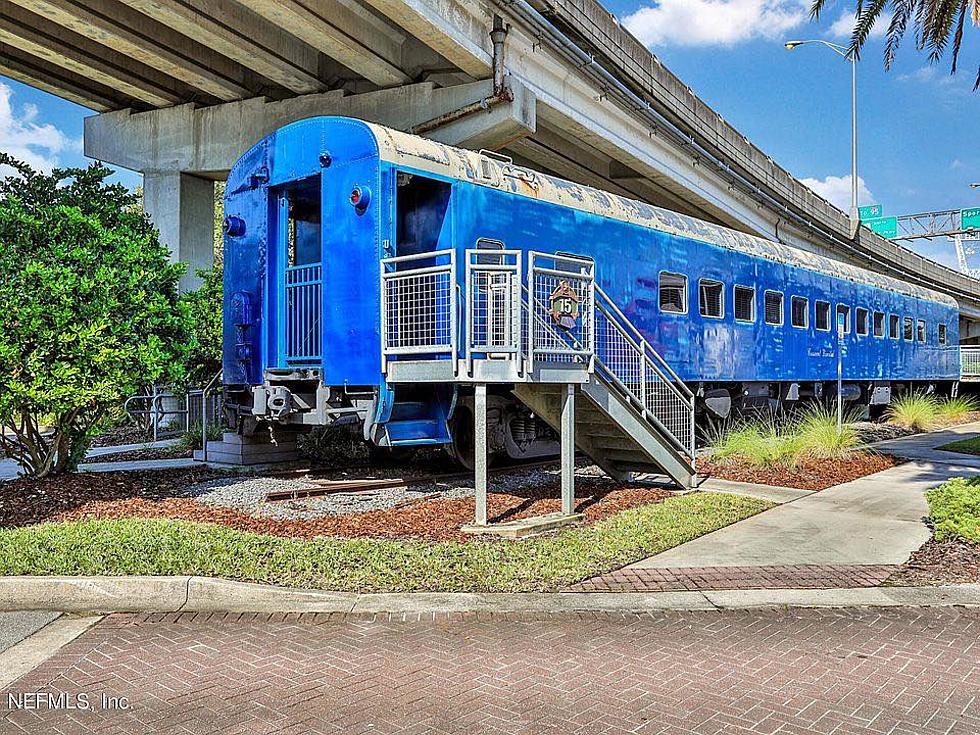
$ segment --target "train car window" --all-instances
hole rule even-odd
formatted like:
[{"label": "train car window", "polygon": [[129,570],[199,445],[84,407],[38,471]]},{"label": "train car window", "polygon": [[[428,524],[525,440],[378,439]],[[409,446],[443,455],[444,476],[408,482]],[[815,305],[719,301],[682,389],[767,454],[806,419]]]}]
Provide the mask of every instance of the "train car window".
[{"label": "train car window", "polygon": [[754,322],[755,318],[755,288],[736,285],[734,288],[734,316],[736,321],[749,322]]},{"label": "train car window", "polygon": [[922,343],[926,342],[926,328],[925,321],[918,319],[916,327],[916,340]]},{"label": "train car window", "polygon": [[856,333],[860,336],[868,336],[868,318],[869,314],[868,310],[862,307],[858,307],[855,311]]},{"label": "train car window", "polygon": [[839,303],[836,310],[838,325],[843,317],[843,332],[846,334],[850,333],[851,329],[850,320],[850,307]]},{"label": "train car window", "polygon": [[822,331],[830,331],[830,302],[818,301],[815,304],[815,329]]},{"label": "train car window", "polygon": [[659,279],[659,302],[661,311],[671,313],[683,314],[687,313],[687,277],[681,274],[662,272]]},{"label": "train car window", "polygon": [[808,299],[804,297],[796,296],[791,297],[791,323],[793,327],[806,329],[808,325]]},{"label": "train car window", "polygon": [[724,288],[722,283],[718,281],[706,279],[699,280],[699,311],[702,316],[710,318],[722,318],[724,315]]},{"label": "train car window", "polygon": [[892,313],[889,317],[889,337],[892,339],[899,339],[900,333],[900,317]]},{"label": "train car window", "polygon": [[914,320],[910,317],[905,317],[903,324],[903,339],[909,341],[913,341],[914,324]]},{"label": "train car window", "polygon": [[766,291],[764,295],[765,301],[765,320],[767,324],[774,325],[782,325],[784,320],[783,311],[783,294],[775,291]]},{"label": "train car window", "polygon": [[873,317],[873,336],[880,338],[884,336],[885,314],[882,312],[875,311]]},{"label": "train car window", "polygon": [[947,341],[947,333],[945,324],[938,324],[938,340],[940,345],[946,345]]}]

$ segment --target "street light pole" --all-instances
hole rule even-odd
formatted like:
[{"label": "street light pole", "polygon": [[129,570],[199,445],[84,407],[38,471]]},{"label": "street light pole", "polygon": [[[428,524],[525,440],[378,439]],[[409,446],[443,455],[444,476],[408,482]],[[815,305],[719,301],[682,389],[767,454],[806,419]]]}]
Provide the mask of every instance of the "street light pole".
[{"label": "street light pole", "polygon": [[787,50],[792,50],[799,46],[811,44],[818,44],[828,47],[840,56],[851,63],[852,69],[852,114],[851,118],[852,135],[851,190],[850,229],[851,238],[857,235],[860,223],[858,204],[857,149],[857,139],[858,135],[857,122],[857,57],[847,48],[822,39],[812,39],[808,40],[787,41],[784,45]]}]

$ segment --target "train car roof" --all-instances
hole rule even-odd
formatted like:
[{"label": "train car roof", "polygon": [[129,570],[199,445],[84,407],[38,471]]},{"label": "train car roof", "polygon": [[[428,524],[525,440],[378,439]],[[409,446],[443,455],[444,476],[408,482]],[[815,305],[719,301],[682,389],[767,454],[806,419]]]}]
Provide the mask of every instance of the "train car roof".
[{"label": "train car roof", "polygon": [[[381,160],[521,195],[719,246],[730,250],[813,271],[953,307],[958,306],[954,298],[933,290],[800,249],[604,191],[540,173],[514,164],[503,157],[458,148],[379,125],[350,118],[325,116],[297,121],[271,134],[242,157],[239,162],[247,169],[253,153],[270,143],[275,147],[278,135],[304,130],[312,133],[311,127],[320,127],[318,138],[321,143],[329,137],[320,126],[340,125],[350,131],[361,126],[373,136]],[[242,173],[237,163],[232,171],[233,175]]]}]

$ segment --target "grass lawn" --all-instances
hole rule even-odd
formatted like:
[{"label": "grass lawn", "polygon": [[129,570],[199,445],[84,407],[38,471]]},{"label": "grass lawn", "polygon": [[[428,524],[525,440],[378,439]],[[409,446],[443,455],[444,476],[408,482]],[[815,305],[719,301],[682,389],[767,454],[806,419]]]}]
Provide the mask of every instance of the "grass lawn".
[{"label": "grass lawn", "polygon": [[980,437],[960,440],[943,445],[937,448],[941,450],[973,455],[980,455]]},{"label": "grass lawn", "polygon": [[0,531],[0,575],[199,575],[288,586],[359,592],[400,591],[487,591],[506,592],[555,590],[659,552],[770,508],[772,504],[754,498],[705,492],[672,497],[662,502],[624,511],[593,525],[565,530],[554,536],[515,542],[477,540],[461,543],[328,538],[306,540],[248,533],[221,526],[162,519],[130,519],[50,523]]},{"label": "grass lawn", "polygon": [[954,478],[927,493],[931,519],[935,530],[934,537],[939,541],[950,539],[964,540],[975,543],[980,543],[980,476],[970,478]]}]

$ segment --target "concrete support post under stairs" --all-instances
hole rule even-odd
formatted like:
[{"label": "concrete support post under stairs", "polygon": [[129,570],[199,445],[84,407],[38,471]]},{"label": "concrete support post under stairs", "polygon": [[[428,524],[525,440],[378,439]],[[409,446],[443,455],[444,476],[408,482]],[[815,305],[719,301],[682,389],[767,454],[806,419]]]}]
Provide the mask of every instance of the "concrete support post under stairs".
[{"label": "concrete support post under stairs", "polygon": [[474,412],[474,426],[475,448],[474,460],[476,509],[475,522],[476,526],[486,526],[488,521],[487,499],[488,467],[487,426],[487,384],[476,384],[475,389]]},{"label": "concrete support post under stairs", "polygon": [[584,517],[575,511],[574,473],[575,467],[575,400],[576,386],[571,384],[563,386],[560,399],[561,469],[561,512],[548,515],[492,524],[488,524],[488,447],[487,424],[487,385],[478,383],[474,387],[474,462],[475,484],[475,519],[473,524],[463,526],[463,532],[478,534],[489,534],[506,538],[520,538],[548,532],[580,521]]},{"label": "concrete support post under stairs", "polygon": [[568,383],[562,396],[560,425],[561,431],[560,441],[561,447],[561,511],[563,515],[570,516],[574,513],[575,495],[575,427],[575,386]]}]

